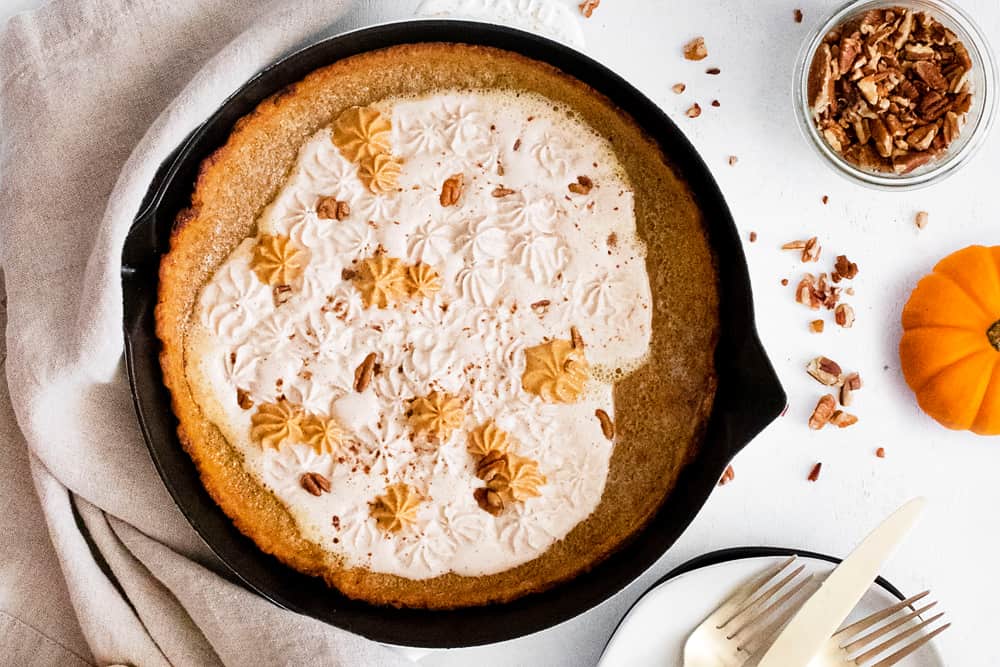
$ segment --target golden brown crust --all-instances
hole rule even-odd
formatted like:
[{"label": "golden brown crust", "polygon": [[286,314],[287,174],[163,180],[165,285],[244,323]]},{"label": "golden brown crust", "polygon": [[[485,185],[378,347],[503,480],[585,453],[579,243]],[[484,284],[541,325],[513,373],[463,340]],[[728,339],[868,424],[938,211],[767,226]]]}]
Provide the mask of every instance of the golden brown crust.
[{"label": "golden brown crust", "polygon": [[[681,468],[693,455],[712,404],[715,386],[713,358],[718,327],[718,296],[713,260],[699,211],[686,185],[676,177],[654,142],[606,98],[550,66],[501,50],[470,45],[433,43],[398,46],[345,59],[317,71],[261,103],[255,111],[238,121],[227,143],[202,162],[190,207],[178,215],[169,253],[162,258],[156,318],[164,380],[171,393],[181,443],[196,464],[207,491],[239,528],[263,549],[299,571],[320,576],[347,595],[378,604],[441,609],[508,601],[576,576],[607,557],[647,523],[672,488]],[[654,298],[652,347],[649,362],[615,386],[617,441],[604,495],[595,512],[539,558],[507,571],[481,578],[447,574],[423,582],[341,565],[335,557],[302,537],[286,507],[244,469],[239,452],[231,446],[193,398],[185,355],[189,322],[201,289],[238,243],[255,233],[255,220],[282,184],[303,142],[348,107],[372,103],[389,96],[425,93],[440,88],[495,88],[536,91],[573,108],[580,118],[610,140],[634,187],[638,233],[648,246],[647,266]]]}]

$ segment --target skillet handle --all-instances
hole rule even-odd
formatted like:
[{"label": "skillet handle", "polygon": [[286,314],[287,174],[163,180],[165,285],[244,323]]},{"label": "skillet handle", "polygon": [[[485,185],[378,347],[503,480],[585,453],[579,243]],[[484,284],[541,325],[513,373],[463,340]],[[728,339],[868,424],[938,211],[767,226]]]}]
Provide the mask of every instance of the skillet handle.
[{"label": "skillet handle", "polygon": [[717,399],[725,411],[724,415],[731,457],[739,452],[772,422],[782,414],[787,405],[787,396],[755,330],[752,328],[735,355],[729,352],[728,367],[723,376],[731,380],[724,386],[719,386],[720,395]]}]

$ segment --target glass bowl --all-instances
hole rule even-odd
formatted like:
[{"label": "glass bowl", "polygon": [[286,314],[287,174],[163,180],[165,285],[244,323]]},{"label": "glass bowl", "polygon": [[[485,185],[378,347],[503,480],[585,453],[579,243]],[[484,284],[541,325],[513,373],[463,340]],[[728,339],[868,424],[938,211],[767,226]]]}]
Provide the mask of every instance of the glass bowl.
[{"label": "glass bowl", "polygon": [[[983,142],[993,122],[997,90],[997,69],[992,52],[981,30],[965,12],[947,0],[853,0],[836,10],[810,33],[799,53],[794,74],[794,93],[797,121],[807,141],[835,171],[853,181],[875,188],[890,190],[902,190],[925,186],[939,181],[956,171],[970,159]],[[954,32],[964,44],[973,64],[968,77],[971,94],[971,107],[959,134],[942,155],[908,173],[901,174],[866,170],[850,162],[830,147],[813,121],[808,98],[808,83],[811,61],[826,35],[852,17],[871,9],[888,9],[900,6],[911,11],[923,11]]]}]

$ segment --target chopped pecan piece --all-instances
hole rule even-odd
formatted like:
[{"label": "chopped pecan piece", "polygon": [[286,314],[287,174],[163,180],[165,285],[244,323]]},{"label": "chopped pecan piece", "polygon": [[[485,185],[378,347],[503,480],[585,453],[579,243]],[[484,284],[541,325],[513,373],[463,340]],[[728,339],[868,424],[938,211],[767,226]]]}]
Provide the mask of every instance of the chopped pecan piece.
[{"label": "chopped pecan piece", "polygon": [[590,18],[595,10],[600,5],[600,0],[585,0],[578,5],[579,10],[585,18]]},{"label": "chopped pecan piece", "polygon": [[934,151],[927,151],[920,153],[906,153],[898,156],[894,156],[892,160],[892,168],[895,173],[900,174],[907,174],[924,165],[929,163],[936,157]]},{"label": "chopped pecan piece", "polygon": [[328,196],[323,196],[318,199],[316,207],[317,216],[321,219],[333,219],[341,221],[347,218],[350,214],[351,209],[347,201],[338,200],[334,197]]},{"label": "chopped pecan piece", "polygon": [[835,312],[834,314],[836,323],[843,328],[851,328],[855,321],[855,314],[853,309],[849,304],[843,303],[836,306]]},{"label": "chopped pecan piece", "polygon": [[948,89],[948,81],[944,78],[938,65],[928,60],[919,60],[913,64],[913,70],[919,78],[933,90],[944,91]]},{"label": "chopped pecan piece", "polygon": [[818,310],[821,304],[814,297],[816,283],[815,278],[812,274],[806,274],[802,279],[796,289],[796,301],[811,308],[813,310]]},{"label": "chopped pecan piece", "polygon": [[237,388],[237,403],[240,408],[244,410],[248,410],[253,407],[254,403],[248,391],[241,388]]},{"label": "chopped pecan piece", "polygon": [[735,479],[735,475],[733,465],[729,464],[720,479],[717,486],[723,486]]},{"label": "chopped pecan piece", "polygon": [[793,12],[793,20],[797,23],[802,23],[803,19],[803,14],[802,10],[797,8]]},{"label": "chopped pecan piece", "polygon": [[806,241],[805,245],[802,251],[802,262],[818,262],[822,250],[817,237],[813,237]]},{"label": "chopped pecan piece", "polygon": [[808,423],[809,428],[813,430],[820,430],[829,423],[836,409],[837,402],[832,394],[825,394],[819,400],[811,416]]},{"label": "chopped pecan piece", "polygon": [[701,108],[698,103],[694,103],[686,112],[686,115],[690,118],[696,118],[701,115]]},{"label": "chopped pecan piece", "polygon": [[841,406],[848,407],[853,403],[853,393],[862,388],[861,377],[856,371],[844,376],[841,387],[840,400]]},{"label": "chopped pecan piece", "polygon": [[568,185],[569,191],[575,194],[585,195],[589,194],[593,187],[593,182],[589,177],[582,175],[577,177],[577,181]]},{"label": "chopped pecan piece", "polygon": [[851,280],[855,278],[858,272],[858,267],[856,263],[849,261],[846,255],[838,255],[835,262],[835,266],[831,276],[833,282],[838,283],[844,279]]},{"label": "chopped pecan piece", "polygon": [[925,211],[919,211],[916,215],[915,219],[915,223],[918,229],[922,229],[926,227],[929,221],[929,214]]},{"label": "chopped pecan piece", "polygon": [[699,36],[687,43],[684,47],[684,57],[688,60],[693,60],[695,61],[702,60],[708,56],[707,48],[703,37]]},{"label": "chopped pecan piece", "polygon": [[676,94],[682,94],[686,89],[686,85],[683,83],[677,83],[672,86],[672,91]]},{"label": "chopped pecan piece", "polygon": [[821,319],[817,319],[810,322],[810,331],[814,333],[822,333],[825,328],[825,322]]},{"label": "chopped pecan piece", "polygon": [[937,133],[938,127],[935,125],[924,125],[914,130],[907,135],[906,142],[910,149],[918,151],[925,151],[929,148]]},{"label": "chopped pecan piece", "polygon": [[491,195],[496,198],[500,198],[505,197],[515,192],[515,190],[507,188],[500,185],[492,190]]},{"label": "chopped pecan piece", "polygon": [[276,307],[284,304],[292,297],[292,286],[285,284],[273,286],[272,292],[273,302]]},{"label": "chopped pecan piece", "polygon": [[812,359],[807,367],[808,374],[822,384],[826,386],[838,386],[842,381],[843,371],[839,364],[828,358],[822,356]]},{"label": "chopped pecan piece", "polygon": [[831,417],[829,424],[830,423],[840,428],[846,428],[858,422],[858,418],[854,415],[845,412],[840,410],[836,410]]},{"label": "chopped pecan piece", "polygon": [[818,480],[821,472],[822,466],[822,462],[817,462],[813,467],[807,477],[808,481],[815,482]]},{"label": "chopped pecan piece", "polygon": [[547,299],[543,299],[530,304],[531,309],[538,314],[544,314],[548,308],[551,302]]},{"label": "chopped pecan piece", "polygon": [[730,166],[734,166],[738,161],[738,157],[735,155],[730,155],[728,158],[728,163]]}]

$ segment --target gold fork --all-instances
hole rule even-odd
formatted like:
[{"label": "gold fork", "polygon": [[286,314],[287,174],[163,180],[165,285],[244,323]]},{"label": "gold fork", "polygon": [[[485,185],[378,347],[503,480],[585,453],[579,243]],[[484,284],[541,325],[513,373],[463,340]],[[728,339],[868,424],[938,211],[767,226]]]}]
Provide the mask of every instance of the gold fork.
[{"label": "gold fork", "polygon": [[740,667],[769,644],[814,588],[812,575],[803,575],[805,564],[795,565],[797,556],[792,556],[741,586],[694,630],[685,643],[683,655],[683,667]]},{"label": "gold fork", "polygon": [[[920,634],[941,619],[944,614],[938,613],[921,621],[922,615],[934,608],[937,602],[929,602],[918,608],[912,606],[929,595],[929,591],[924,591],[843,628],[830,638],[809,667],[889,667],[896,664],[951,626],[950,622],[940,625],[924,634]],[[894,648],[894,652],[875,662],[871,662]],[[862,634],[875,626],[879,626],[866,634]]]}]

